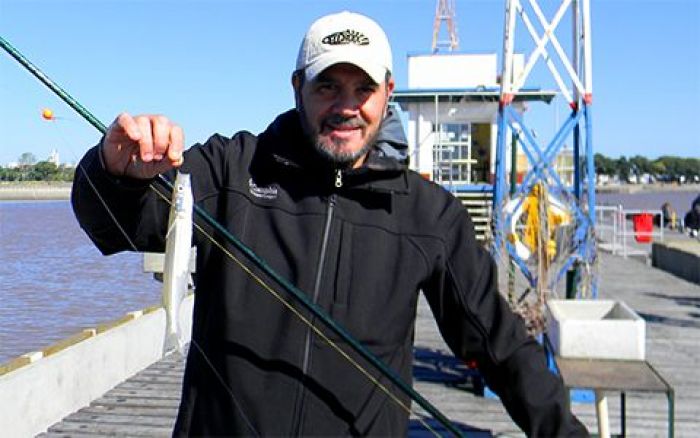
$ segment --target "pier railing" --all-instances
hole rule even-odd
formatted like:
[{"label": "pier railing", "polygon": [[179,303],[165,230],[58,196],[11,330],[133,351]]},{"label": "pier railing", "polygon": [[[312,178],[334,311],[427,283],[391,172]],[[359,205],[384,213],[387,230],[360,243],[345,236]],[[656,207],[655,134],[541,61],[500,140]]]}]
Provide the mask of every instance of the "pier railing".
[{"label": "pier railing", "polygon": [[620,227],[621,216],[620,212],[621,206],[608,206],[596,205],[596,221],[595,225],[596,235],[600,242],[599,245],[608,250],[614,254],[621,245],[619,238],[618,231]]},{"label": "pier railing", "polygon": [[[605,206],[597,205],[596,210],[596,234],[599,241],[599,247],[610,252],[615,255],[620,255],[626,258],[630,256],[639,256],[650,257],[653,241],[663,241],[665,224],[662,210],[625,209],[622,205],[614,206]],[[635,227],[634,222],[643,216],[651,220],[650,226]]]}]

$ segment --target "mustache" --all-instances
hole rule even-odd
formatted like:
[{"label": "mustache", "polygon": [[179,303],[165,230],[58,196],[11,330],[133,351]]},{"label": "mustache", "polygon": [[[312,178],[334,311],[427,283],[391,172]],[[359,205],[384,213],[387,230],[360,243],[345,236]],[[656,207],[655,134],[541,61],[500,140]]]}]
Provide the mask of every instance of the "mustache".
[{"label": "mustache", "polygon": [[358,117],[346,117],[342,115],[338,114],[332,114],[322,119],[322,126],[330,126],[338,128],[362,128],[366,127],[365,121]]}]

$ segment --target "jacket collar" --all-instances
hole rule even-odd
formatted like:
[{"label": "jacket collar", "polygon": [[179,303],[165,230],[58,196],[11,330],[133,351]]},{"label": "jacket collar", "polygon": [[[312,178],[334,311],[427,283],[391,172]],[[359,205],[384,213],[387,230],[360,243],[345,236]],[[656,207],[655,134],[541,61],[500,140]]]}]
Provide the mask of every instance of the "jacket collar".
[{"label": "jacket collar", "polygon": [[[252,168],[260,176],[264,175],[272,180],[280,179],[286,175],[296,179],[304,179],[322,186],[335,184],[336,169],[315,150],[306,137],[301,126],[300,118],[296,110],[292,109],[278,116],[259,137]],[[408,193],[408,186],[406,172],[408,162],[407,145],[400,120],[394,111],[390,111],[382,122],[376,141],[363,166],[357,169],[342,170],[344,188],[361,189],[380,192]]]}]

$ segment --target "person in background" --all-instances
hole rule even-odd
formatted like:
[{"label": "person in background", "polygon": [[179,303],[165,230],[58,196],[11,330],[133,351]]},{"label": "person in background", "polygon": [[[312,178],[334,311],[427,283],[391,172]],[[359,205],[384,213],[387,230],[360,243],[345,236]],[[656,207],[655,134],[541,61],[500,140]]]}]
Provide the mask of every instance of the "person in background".
[{"label": "person in background", "polygon": [[655,226],[661,226],[661,218],[663,218],[663,223],[664,227],[671,229],[676,229],[677,225],[677,214],[675,210],[672,205],[668,202],[664,202],[661,207],[661,216],[655,216]]},{"label": "person in background", "polygon": [[[560,377],[549,372],[542,347],[526,333],[524,325],[498,292],[495,263],[475,238],[472,222],[462,204],[444,189],[407,169],[407,144],[399,118],[387,105],[395,85],[390,44],[378,23],[357,13],[343,12],[322,17],[311,25],[302,41],[291,80],[296,107],[278,116],[262,134],[240,132],[229,138],[218,134],[184,151],[183,130],[164,116],[121,114],[82,160],[73,185],[72,204],[80,224],[104,255],[126,250],[163,251],[169,205],[147,187],[162,172],[172,181],[176,167],[191,175],[195,202],[316,303],[406,381],[411,381],[413,336],[419,291],[425,294],[444,339],[457,357],[477,360],[486,382],[499,396],[514,421],[530,436],[587,435],[586,429],[570,411],[568,396]],[[330,436],[353,435],[406,436],[410,415],[311,329],[319,323],[304,312],[305,324],[201,233],[196,233],[197,256],[192,341],[187,358],[180,405],[174,435],[228,435]],[[395,394],[406,405],[408,397]]]},{"label": "person in background", "polygon": [[697,237],[700,232],[700,195],[692,202],[690,210],[686,214],[684,218],[684,227],[688,234],[692,237]]}]

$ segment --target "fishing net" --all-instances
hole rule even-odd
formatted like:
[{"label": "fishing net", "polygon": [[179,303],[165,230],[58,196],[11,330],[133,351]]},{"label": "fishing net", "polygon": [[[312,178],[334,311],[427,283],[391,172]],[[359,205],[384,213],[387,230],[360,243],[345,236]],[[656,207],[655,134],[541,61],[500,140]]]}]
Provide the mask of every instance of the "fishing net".
[{"label": "fishing net", "polygon": [[513,310],[523,318],[531,335],[538,335],[545,330],[545,303],[550,298],[588,298],[594,296],[598,273],[594,244],[593,227],[588,225],[590,221],[582,205],[570,191],[539,181],[506,196],[501,205],[502,218],[499,230],[490,237],[501,236],[500,251],[495,251],[499,272],[500,289],[504,294]]}]

